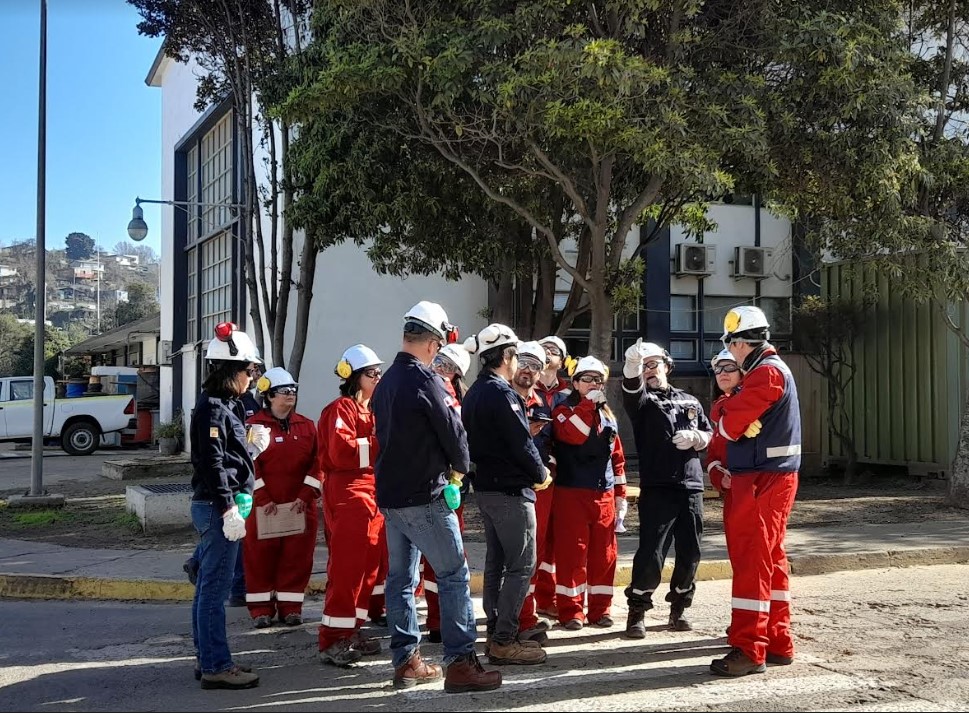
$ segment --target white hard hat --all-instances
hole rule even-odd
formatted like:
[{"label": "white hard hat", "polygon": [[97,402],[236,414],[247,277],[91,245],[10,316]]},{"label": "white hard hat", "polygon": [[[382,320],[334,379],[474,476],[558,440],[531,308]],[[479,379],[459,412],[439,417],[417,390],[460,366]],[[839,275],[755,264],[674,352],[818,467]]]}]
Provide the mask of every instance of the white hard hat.
[{"label": "white hard hat", "polygon": [[736,359],[733,355],[727,348],[722,350],[711,359],[711,366],[714,367],[721,361],[732,361],[736,364]]},{"label": "white hard hat", "polygon": [[660,357],[666,360],[672,360],[667,350],[655,343],[649,342],[643,342],[640,346],[640,352],[644,360],[645,360],[651,357]]},{"label": "white hard hat", "polygon": [[518,344],[519,339],[510,327],[497,323],[491,323],[476,335],[467,339],[464,343],[464,348],[471,353],[482,353],[505,346]]},{"label": "white hard hat", "polygon": [[548,356],[544,348],[537,341],[531,341],[527,342],[520,342],[518,346],[518,351],[519,357],[527,355],[536,358],[544,367],[548,362]]},{"label": "white hard hat", "polygon": [[602,361],[593,356],[584,356],[575,363],[575,368],[569,372],[570,376],[575,377],[586,372],[593,372],[599,374],[608,379],[609,370]]},{"label": "white hard hat", "polygon": [[466,376],[470,367],[471,358],[468,352],[462,345],[452,344],[447,344],[438,351],[438,356],[446,357],[456,366],[461,377]]},{"label": "white hard hat", "polygon": [[261,364],[262,362],[257,349],[249,335],[239,329],[233,322],[223,322],[215,326],[215,337],[209,343],[206,352],[205,359],[213,361],[232,361],[249,362]]},{"label": "white hard hat", "polygon": [[256,389],[261,393],[266,393],[272,389],[284,386],[299,386],[290,373],[281,367],[274,367],[265,372],[256,382]]},{"label": "white hard hat", "polygon": [[551,335],[537,341],[541,345],[548,343],[553,344],[558,348],[561,353],[563,361],[568,357],[568,350],[563,340],[557,336]]},{"label": "white hard hat", "polygon": [[356,371],[368,367],[384,363],[376,354],[372,349],[362,344],[358,344],[350,347],[345,351],[333,371],[342,379],[347,379]]},{"label": "white hard hat", "polygon": [[416,326],[419,331],[428,331],[443,339],[449,344],[456,343],[460,335],[456,326],[449,324],[447,314],[439,304],[427,301],[421,301],[409,310],[403,317],[405,333]]},{"label": "white hard hat", "polygon": [[724,318],[724,332],[720,340],[725,343],[732,340],[733,335],[747,332],[753,330],[764,330],[764,336],[756,341],[761,341],[770,337],[768,321],[763,311],[759,307],[745,305],[732,308]]}]

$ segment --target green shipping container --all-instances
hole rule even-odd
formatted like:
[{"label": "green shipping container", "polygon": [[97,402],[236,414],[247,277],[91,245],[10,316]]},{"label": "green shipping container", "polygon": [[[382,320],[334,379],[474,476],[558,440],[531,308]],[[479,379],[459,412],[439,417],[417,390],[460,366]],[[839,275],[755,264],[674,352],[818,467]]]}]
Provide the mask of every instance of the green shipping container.
[{"label": "green shipping container", "polygon": [[[848,407],[860,463],[906,466],[912,474],[947,476],[955,455],[961,418],[966,396],[969,353],[933,304],[918,304],[903,298],[892,286],[892,280],[865,267],[848,269],[846,264],[825,265],[822,271],[822,296],[861,302],[865,294],[876,299],[862,333],[854,345],[855,376],[848,393]],[[826,460],[844,459],[844,451],[826,426],[822,431],[822,452]],[[949,305],[948,314],[957,325],[969,325],[969,304]],[[827,421],[827,389],[822,389],[822,418]]]}]

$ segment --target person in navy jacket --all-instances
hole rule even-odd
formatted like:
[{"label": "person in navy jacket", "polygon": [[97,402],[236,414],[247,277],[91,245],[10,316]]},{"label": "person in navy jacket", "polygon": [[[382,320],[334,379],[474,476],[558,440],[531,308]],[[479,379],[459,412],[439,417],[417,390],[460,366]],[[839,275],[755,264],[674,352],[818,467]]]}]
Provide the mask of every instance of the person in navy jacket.
[{"label": "person in navy jacket", "polygon": [[482,369],[462,403],[463,420],[467,429],[472,460],[476,463],[475,495],[483,520],[487,549],[484,576],[483,602],[487,623],[489,660],[496,664],[540,664],[546,660],[546,653],[534,642],[519,641],[518,620],[536,565],[536,538],[535,491],[549,486],[551,477],[533,441],[525,414],[525,403],[510,383],[518,369],[518,338],[508,326],[491,324],[464,343],[468,352],[480,354]]}]

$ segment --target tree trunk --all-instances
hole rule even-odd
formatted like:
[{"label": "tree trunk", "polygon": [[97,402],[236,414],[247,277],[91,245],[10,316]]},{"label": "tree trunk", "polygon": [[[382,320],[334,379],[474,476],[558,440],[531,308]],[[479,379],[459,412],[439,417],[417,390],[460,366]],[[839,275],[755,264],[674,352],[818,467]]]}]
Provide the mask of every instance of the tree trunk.
[{"label": "tree trunk", "polygon": [[504,255],[499,257],[500,269],[500,275],[491,311],[491,321],[508,325],[512,324],[514,316],[514,260],[508,256]]},{"label": "tree trunk", "polygon": [[591,326],[589,344],[589,355],[594,355],[606,363],[610,361],[612,349],[613,331],[613,312],[610,300],[601,279],[593,281],[593,287],[589,294],[591,309]]},{"label": "tree trunk", "polygon": [[967,398],[962,415],[956,453],[948,478],[948,491],[946,501],[949,505],[969,510],[969,398]]},{"label": "tree trunk", "polygon": [[296,321],[293,344],[287,366],[290,373],[294,378],[298,382],[307,339],[309,317],[313,299],[313,290],[315,279],[318,251],[314,234],[308,229],[305,235],[299,263],[299,268],[300,279],[297,287],[298,295],[296,314]]},{"label": "tree trunk", "polygon": [[535,339],[539,339],[552,333],[552,325],[554,305],[554,297],[556,273],[556,267],[551,257],[543,255],[538,258],[538,280],[535,298],[535,312],[533,332]]},{"label": "tree trunk", "polygon": [[[282,258],[280,272],[274,281],[278,283],[278,300],[275,312],[275,320],[273,336],[273,347],[274,363],[281,366],[287,363],[284,353],[284,343],[293,278],[294,251],[293,246],[294,231],[287,214],[293,198],[293,192],[289,172],[290,126],[286,121],[281,123],[281,146],[280,157],[283,175],[283,206],[280,215],[283,221],[282,238]],[[274,203],[278,201],[278,193],[274,198]]]},{"label": "tree trunk", "polygon": [[534,261],[528,271],[523,274],[516,275],[517,290],[518,318],[513,328],[521,340],[532,340],[534,328],[534,300],[535,294],[534,279]]}]

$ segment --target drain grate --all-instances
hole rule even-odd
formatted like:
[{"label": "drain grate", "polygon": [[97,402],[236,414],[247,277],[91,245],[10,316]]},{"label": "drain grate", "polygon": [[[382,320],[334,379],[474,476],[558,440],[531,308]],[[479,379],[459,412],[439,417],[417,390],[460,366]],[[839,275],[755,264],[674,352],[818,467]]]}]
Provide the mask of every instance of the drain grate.
[{"label": "drain grate", "polygon": [[175,494],[192,493],[193,489],[190,483],[177,483],[175,484],[154,484],[141,486],[150,493],[157,494]]}]

